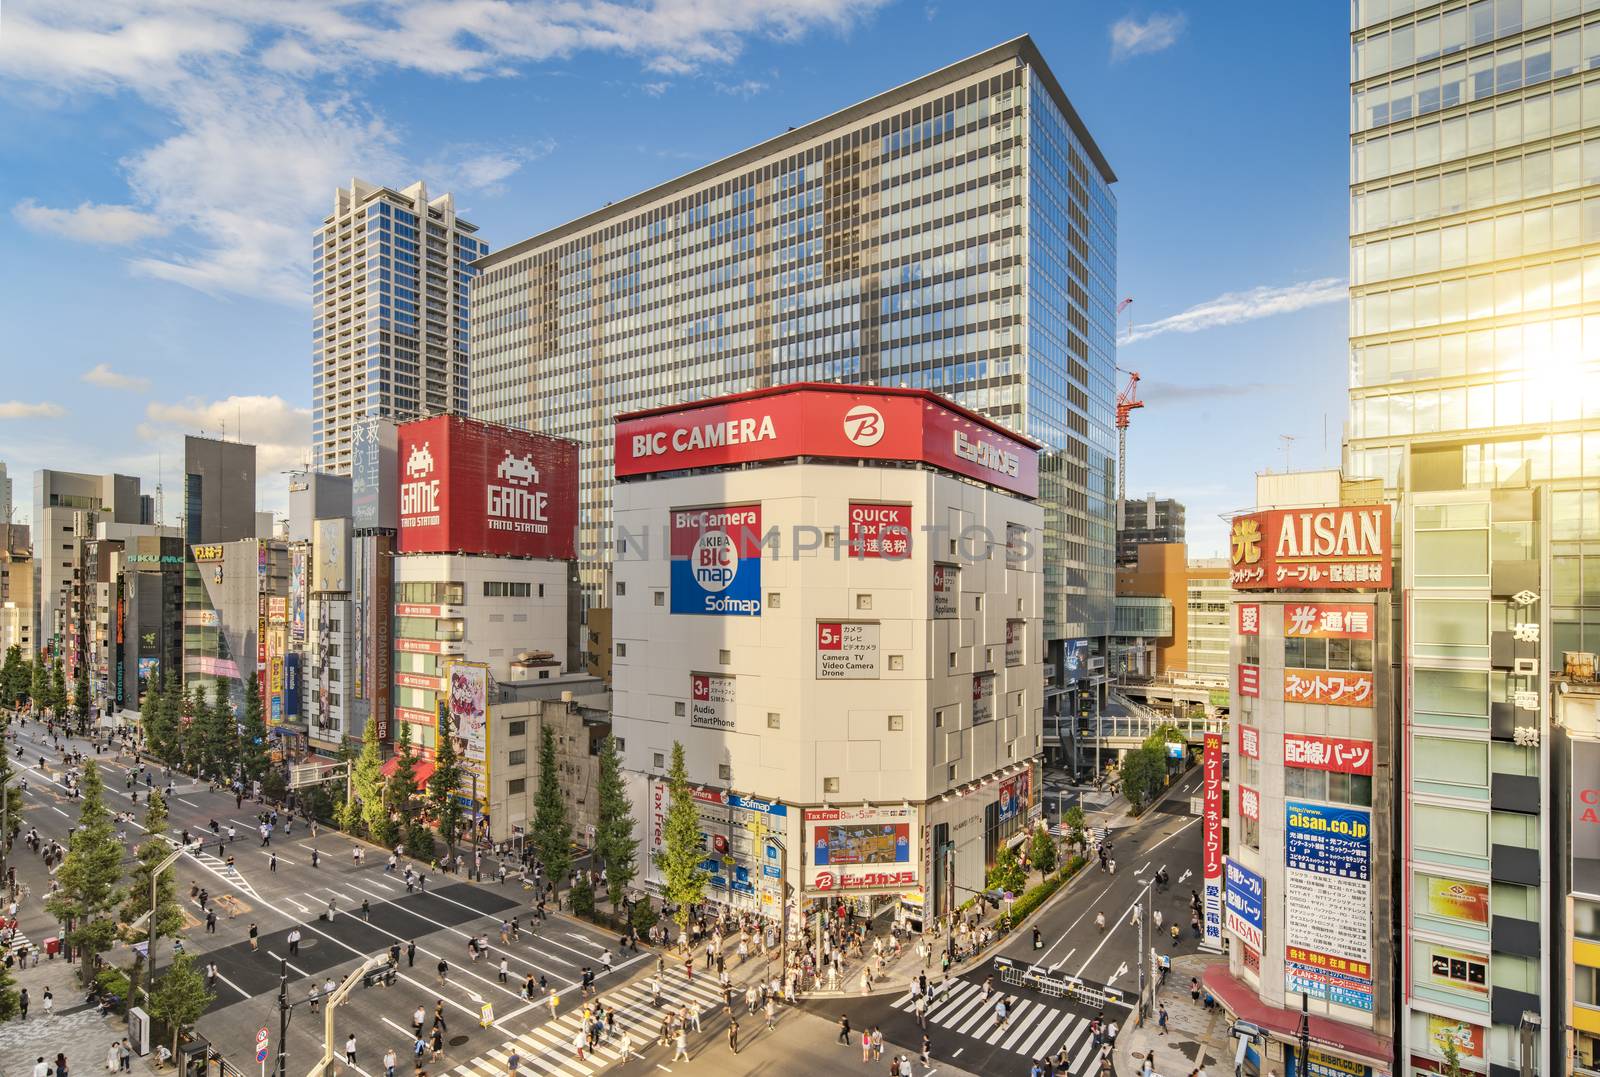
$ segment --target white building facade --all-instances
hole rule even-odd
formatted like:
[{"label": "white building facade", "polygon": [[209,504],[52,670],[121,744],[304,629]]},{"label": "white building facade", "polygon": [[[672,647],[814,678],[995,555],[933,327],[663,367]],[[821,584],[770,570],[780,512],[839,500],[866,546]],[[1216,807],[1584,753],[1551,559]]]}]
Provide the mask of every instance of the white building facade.
[{"label": "white building facade", "polygon": [[660,848],[673,743],[681,742],[700,803],[712,898],[774,916],[787,894],[795,929],[802,914],[838,897],[896,901],[937,914],[979,890],[1000,846],[1024,833],[1038,787],[1044,686],[1043,583],[1038,544],[1042,523],[1034,445],[927,392],[803,384],[622,417],[618,424],[614,511],[619,543],[614,578],[613,719],[643,827],[644,882],[659,882],[649,856]]}]

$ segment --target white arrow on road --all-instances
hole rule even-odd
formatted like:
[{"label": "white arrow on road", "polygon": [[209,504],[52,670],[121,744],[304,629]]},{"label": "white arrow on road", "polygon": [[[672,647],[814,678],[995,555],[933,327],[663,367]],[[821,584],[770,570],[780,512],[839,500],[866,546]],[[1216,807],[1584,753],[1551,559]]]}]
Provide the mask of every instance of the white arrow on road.
[{"label": "white arrow on road", "polygon": [[1077,948],[1075,947],[1070,950],[1059,960],[1049,966],[1048,971],[1053,974],[1061,964],[1063,964],[1075,954]]},{"label": "white arrow on road", "polygon": [[1193,874],[1192,869],[1186,869],[1179,878],[1178,883],[1181,884]]},{"label": "white arrow on road", "polygon": [[1107,986],[1114,984],[1118,978],[1128,972],[1128,966],[1124,960],[1119,966],[1115,973],[1106,981]]}]

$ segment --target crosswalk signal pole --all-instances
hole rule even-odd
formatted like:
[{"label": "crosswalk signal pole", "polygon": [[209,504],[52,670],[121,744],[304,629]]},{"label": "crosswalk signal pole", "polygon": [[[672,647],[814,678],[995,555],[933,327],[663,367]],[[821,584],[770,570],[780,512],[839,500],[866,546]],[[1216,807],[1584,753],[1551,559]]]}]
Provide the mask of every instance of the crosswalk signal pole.
[{"label": "crosswalk signal pole", "polygon": [[288,976],[288,964],[286,958],[280,958],[280,989],[277,1000],[280,1020],[279,1035],[279,1047],[274,1077],[287,1077],[287,1026],[290,1009],[287,990]]}]

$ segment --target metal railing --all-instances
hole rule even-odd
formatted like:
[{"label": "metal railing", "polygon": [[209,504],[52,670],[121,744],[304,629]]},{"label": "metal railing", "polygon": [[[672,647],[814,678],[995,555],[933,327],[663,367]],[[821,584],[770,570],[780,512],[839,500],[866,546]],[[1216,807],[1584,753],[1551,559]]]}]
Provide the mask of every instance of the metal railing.
[{"label": "metal railing", "polygon": [[996,957],[992,966],[1000,972],[1002,983],[1012,986],[1024,987],[1053,998],[1064,998],[1098,1010],[1103,1010],[1109,1001],[1127,1006],[1123,993],[1114,989],[1093,987],[1075,976],[1050,974],[1046,969],[1036,965],[1021,965],[1008,958]]}]

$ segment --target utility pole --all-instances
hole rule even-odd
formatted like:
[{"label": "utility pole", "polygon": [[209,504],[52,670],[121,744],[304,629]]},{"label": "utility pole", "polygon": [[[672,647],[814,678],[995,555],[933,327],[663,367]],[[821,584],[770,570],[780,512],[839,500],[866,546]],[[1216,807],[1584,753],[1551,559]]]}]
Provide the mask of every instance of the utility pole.
[{"label": "utility pole", "polygon": [[1308,992],[1302,992],[1302,1007],[1298,1031],[1299,1051],[1299,1066],[1296,1071],[1303,1074],[1309,1072],[1309,997]]},{"label": "utility pole", "polygon": [[279,1047],[274,1077],[287,1077],[287,1027],[290,1008],[288,1000],[288,964],[286,958],[280,958],[280,990],[278,994],[279,1026]]}]

